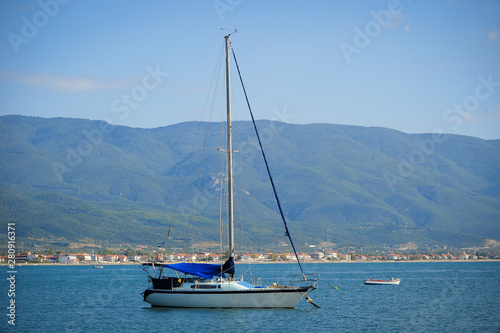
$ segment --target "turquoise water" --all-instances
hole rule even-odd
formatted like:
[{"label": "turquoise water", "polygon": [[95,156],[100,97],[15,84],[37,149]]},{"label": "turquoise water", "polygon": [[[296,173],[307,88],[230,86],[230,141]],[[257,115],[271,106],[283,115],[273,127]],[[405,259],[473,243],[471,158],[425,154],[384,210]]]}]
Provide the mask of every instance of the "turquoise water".
[{"label": "turquoise water", "polygon": [[[9,287],[4,277],[1,282],[2,319],[0,323],[0,331],[31,332],[211,332],[219,331],[236,332],[427,332],[500,332],[500,262],[432,262],[428,263],[362,263],[340,264],[303,264],[306,272],[320,274],[319,289],[309,293],[310,297],[323,308],[317,309],[302,299],[296,309],[277,309],[273,310],[245,309],[154,309],[142,301],[141,293],[145,288],[147,280],[144,272],[135,266],[106,266],[102,269],[94,269],[90,266],[29,266],[17,267],[16,282],[16,325],[14,330],[7,322],[8,291]],[[252,267],[253,276],[261,276],[265,279],[296,274],[299,269],[294,264],[259,264]],[[400,286],[364,286],[363,278],[387,278],[391,277],[402,278]],[[237,270],[241,272],[247,270],[247,265],[237,265]],[[7,277],[7,267],[0,266],[3,276]]]}]

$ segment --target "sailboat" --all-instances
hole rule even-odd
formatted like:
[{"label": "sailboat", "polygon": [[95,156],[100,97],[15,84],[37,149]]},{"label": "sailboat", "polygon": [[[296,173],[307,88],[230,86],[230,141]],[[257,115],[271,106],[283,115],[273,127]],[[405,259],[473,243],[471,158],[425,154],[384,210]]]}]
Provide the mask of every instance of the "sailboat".
[{"label": "sailboat", "polygon": [[[233,163],[231,115],[230,54],[230,33],[225,38],[226,92],[227,114],[227,140],[228,204],[229,258],[222,264],[190,263],[173,263],[151,262],[143,263],[142,267],[148,274],[149,286],[143,293],[144,301],[155,307],[188,308],[294,308],[303,297],[313,305],[319,308],[306,293],[317,288],[317,277],[313,274],[305,274],[301,264],[287,226],[265,156],[248,100],[246,99],[268,173],[283,222],[302,274],[298,276],[287,285],[276,283],[269,285],[254,285],[241,279],[236,281],[234,260],[235,256],[233,210]],[[234,52],[231,47],[233,56],[246,98],[246,93]]]}]

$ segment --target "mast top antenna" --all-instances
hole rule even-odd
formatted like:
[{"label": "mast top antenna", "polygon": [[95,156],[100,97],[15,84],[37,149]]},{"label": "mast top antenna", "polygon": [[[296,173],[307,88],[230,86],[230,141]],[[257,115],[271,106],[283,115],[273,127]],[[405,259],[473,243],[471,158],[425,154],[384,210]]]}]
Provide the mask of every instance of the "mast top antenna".
[{"label": "mast top antenna", "polygon": [[[228,37],[233,34],[237,33],[237,29],[234,29],[234,31],[226,35],[225,37]],[[226,30],[226,28],[222,28],[221,26],[220,30],[222,31]]]}]

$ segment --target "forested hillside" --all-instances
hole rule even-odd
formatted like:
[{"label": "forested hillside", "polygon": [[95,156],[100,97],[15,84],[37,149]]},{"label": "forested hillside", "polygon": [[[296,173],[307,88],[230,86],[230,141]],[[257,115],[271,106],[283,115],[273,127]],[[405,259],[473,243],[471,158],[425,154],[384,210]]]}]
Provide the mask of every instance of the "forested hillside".
[{"label": "forested hillside", "polygon": [[[109,242],[151,245],[164,238],[169,226],[174,225],[176,242],[220,242],[219,219],[221,188],[224,197],[225,154],[216,148],[225,149],[225,124],[191,122],[153,129],[143,129],[113,126],[101,121],[57,118],[51,119],[17,116],[2,116],[0,120],[0,204],[2,225],[15,220],[18,238],[34,243],[43,238],[63,238],[67,241]],[[500,142],[454,135],[408,134],[389,129],[323,124],[297,125],[259,120],[258,125],[269,162],[292,234],[301,246],[327,241],[342,246],[373,246],[411,242],[422,245],[478,246],[486,238],[500,239]],[[242,150],[235,154],[236,203],[237,229],[246,231],[240,239],[246,246],[255,248],[280,239],[284,233],[251,122],[236,122],[233,148]]]}]

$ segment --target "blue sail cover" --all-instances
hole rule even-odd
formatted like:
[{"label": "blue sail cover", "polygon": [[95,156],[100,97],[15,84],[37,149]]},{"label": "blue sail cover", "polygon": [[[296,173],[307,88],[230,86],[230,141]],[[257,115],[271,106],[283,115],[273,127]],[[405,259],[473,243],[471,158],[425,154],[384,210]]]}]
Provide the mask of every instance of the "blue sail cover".
[{"label": "blue sail cover", "polygon": [[231,256],[223,265],[217,264],[191,263],[164,264],[162,266],[178,271],[188,274],[194,275],[208,279],[212,279],[215,275],[219,276],[225,273],[231,275],[229,276],[234,276],[235,272],[234,265],[234,260]]},{"label": "blue sail cover", "polygon": [[216,275],[219,273],[221,265],[216,264],[192,263],[179,263],[175,264],[168,264],[163,266],[178,271],[188,274],[194,275],[208,279],[212,279]]}]

